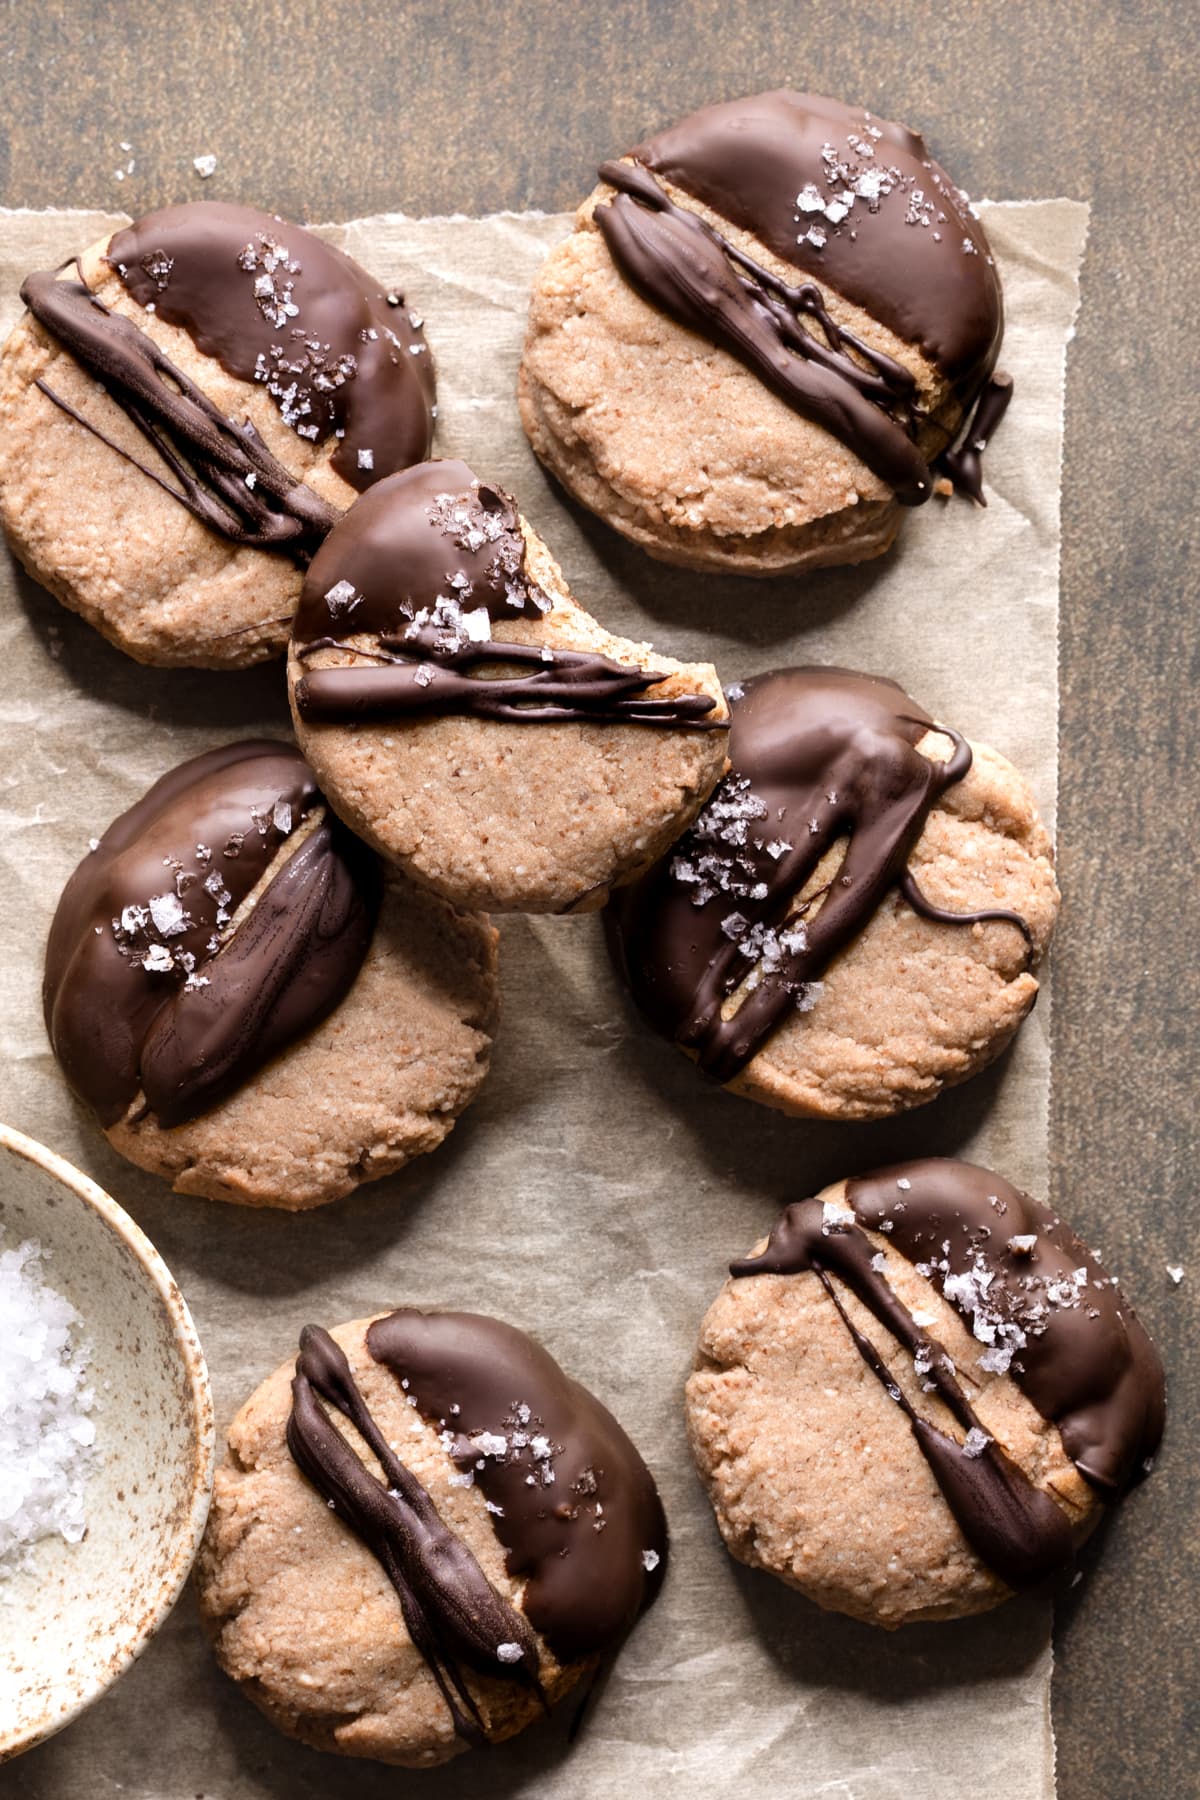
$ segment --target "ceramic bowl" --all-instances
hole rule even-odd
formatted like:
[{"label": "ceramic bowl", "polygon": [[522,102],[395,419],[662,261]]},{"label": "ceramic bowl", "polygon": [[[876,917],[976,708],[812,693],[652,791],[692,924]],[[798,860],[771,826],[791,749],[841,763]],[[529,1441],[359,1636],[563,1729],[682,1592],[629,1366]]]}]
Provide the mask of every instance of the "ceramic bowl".
[{"label": "ceramic bowl", "polygon": [[87,1533],[77,1545],[48,1537],[35,1546],[30,1567],[0,1580],[0,1761],[17,1755],[60,1729],[103,1694],[153,1637],[170,1612],[186,1580],[203,1531],[210,1497],[214,1456],[212,1403],[205,1360],[187,1307],[165,1263],[140,1228],[99,1186],[52,1151],[0,1125],[0,1237],[7,1248],[33,1237],[50,1253],[41,1277],[74,1304],[94,1353],[88,1373],[95,1390],[96,1458],[85,1489]]}]

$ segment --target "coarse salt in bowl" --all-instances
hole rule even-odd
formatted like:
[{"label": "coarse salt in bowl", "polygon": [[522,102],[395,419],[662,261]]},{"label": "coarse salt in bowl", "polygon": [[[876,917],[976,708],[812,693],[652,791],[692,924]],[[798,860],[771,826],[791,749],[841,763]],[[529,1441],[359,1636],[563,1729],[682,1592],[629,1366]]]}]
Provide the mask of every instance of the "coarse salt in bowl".
[{"label": "coarse salt in bowl", "polygon": [[189,1312],[169,1271],[144,1233],[97,1184],[36,1142],[0,1125],[0,1329],[7,1328],[8,1342],[0,1347],[0,1393],[8,1399],[0,1428],[0,1762],[28,1749],[62,1727],[100,1696],[147,1644],[173,1607],[190,1570],[207,1516],[214,1460],[214,1424],[206,1364]]}]

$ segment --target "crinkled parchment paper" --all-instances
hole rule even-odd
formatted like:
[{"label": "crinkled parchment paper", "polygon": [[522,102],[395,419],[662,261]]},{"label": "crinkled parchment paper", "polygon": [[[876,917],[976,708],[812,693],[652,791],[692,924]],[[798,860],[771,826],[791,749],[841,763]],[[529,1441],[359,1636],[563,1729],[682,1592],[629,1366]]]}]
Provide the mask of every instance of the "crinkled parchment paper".
[{"label": "crinkled parchment paper", "polygon": [[[634,1634],[581,1742],[569,1751],[563,1715],[507,1747],[422,1776],[316,1755],[279,1737],[215,1669],[186,1596],[166,1631],[102,1704],[56,1739],[0,1773],[0,1794],[31,1800],[90,1800],[118,1792],[160,1800],[503,1795],[585,1800],[668,1790],[693,1800],[764,1790],[794,1797],[1045,1800],[1053,1791],[1048,1606],[1018,1600],[988,1618],[888,1635],[827,1614],[726,1556],[686,1452],[680,1400],[698,1322],[733,1256],[746,1250],[787,1202],[838,1176],[904,1154],[967,1152],[1038,1191],[1047,1185],[1048,995],[998,1069],[903,1121],[849,1128],[793,1122],[721,1093],[637,1022],[610,973],[596,920],[514,919],[503,924],[504,1020],[489,1083],[444,1148],[399,1176],[310,1216],[272,1216],[177,1197],[117,1159],[65,1091],[46,1048],[38,1005],[42,946],[57,895],[90,839],[176,760],[247,731],[287,730],[280,665],[229,676],[137,668],[0,558],[0,980],[4,1119],[63,1152],[106,1185],[149,1231],[184,1288],[206,1347],[222,1419],[295,1347],[298,1329],[414,1302],[491,1310],[528,1328],[616,1410],[656,1472],[672,1523],[673,1563],[663,1598]],[[1062,200],[986,207],[987,226],[1003,269],[1009,321],[1003,361],[1016,377],[1016,401],[988,459],[989,508],[935,502],[906,521],[898,550],[877,564],[763,585],[695,575],[658,566],[565,502],[534,465],[512,399],[530,279],[569,222],[560,216],[362,220],[330,233],[425,316],[440,375],[439,448],[511,487],[564,566],[577,596],[612,629],[685,657],[711,657],[727,680],[793,660],[828,660],[894,675],[933,713],[999,748],[1027,772],[1048,815],[1055,802],[1057,581],[1063,372],[1086,230],[1086,207]],[[116,223],[98,214],[0,215],[0,326],[13,322],[22,274],[56,263]]]}]

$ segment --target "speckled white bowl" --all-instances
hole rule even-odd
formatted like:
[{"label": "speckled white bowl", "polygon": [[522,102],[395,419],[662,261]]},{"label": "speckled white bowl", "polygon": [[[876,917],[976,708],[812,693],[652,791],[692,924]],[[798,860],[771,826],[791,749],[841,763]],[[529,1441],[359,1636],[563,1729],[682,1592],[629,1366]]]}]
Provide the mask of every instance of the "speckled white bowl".
[{"label": "speckled white bowl", "polygon": [[168,1269],[144,1233],[102,1189],[59,1156],[11,1129],[0,1125],[0,1233],[9,1245],[34,1237],[50,1252],[44,1278],[76,1306],[91,1346],[98,1456],[86,1489],[87,1535],[75,1546],[47,1538],[35,1550],[31,1568],[0,1582],[0,1761],[13,1757],[57,1731],[98,1698],[138,1655],[167,1617],[188,1575],[207,1518],[214,1458],[214,1423],[206,1364],[188,1309]]}]

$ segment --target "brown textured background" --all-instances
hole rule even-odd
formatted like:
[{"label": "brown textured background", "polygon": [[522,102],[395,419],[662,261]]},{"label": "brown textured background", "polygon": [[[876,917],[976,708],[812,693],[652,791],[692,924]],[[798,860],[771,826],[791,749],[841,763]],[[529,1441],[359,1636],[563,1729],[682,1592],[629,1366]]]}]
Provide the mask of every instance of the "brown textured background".
[{"label": "brown textured background", "polygon": [[[1055,949],[1055,1197],[1135,1294],[1173,1375],[1171,1433],[1159,1472],[1107,1532],[1104,1557],[1059,1612],[1054,1700],[1061,1800],[1138,1800],[1200,1791],[1197,1713],[1200,1559],[1195,1510],[1195,1390],[1187,1366],[1200,1289],[1191,1041],[1199,1003],[1193,868],[1200,818],[1193,775],[1198,593],[1190,456],[1200,371],[1187,321],[1196,286],[1194,13],[1185,3],[1085,2],[797,5],[794,0],[626,0],[385,4],[91,0],[0,0],[0,205],[147,208],[190,197],[247,199],[301,218],[569,207],[589,188],[596,161],[703,102],[778,84],[828,91],[924,128],[937,155],[970,192],[1002,199],[1063,194],[1093,203],[1082,310],[1070,367],[1064,507],[1060,865],[1067,906]],[[190,165],[204,151],[218,156],[217,175],[201,183]],[[105,1770],[101,1781],[137,1786],[136,1771]],[[1165,1275],[1168,1262],[1188,1269],[1179,1289]]]}]

